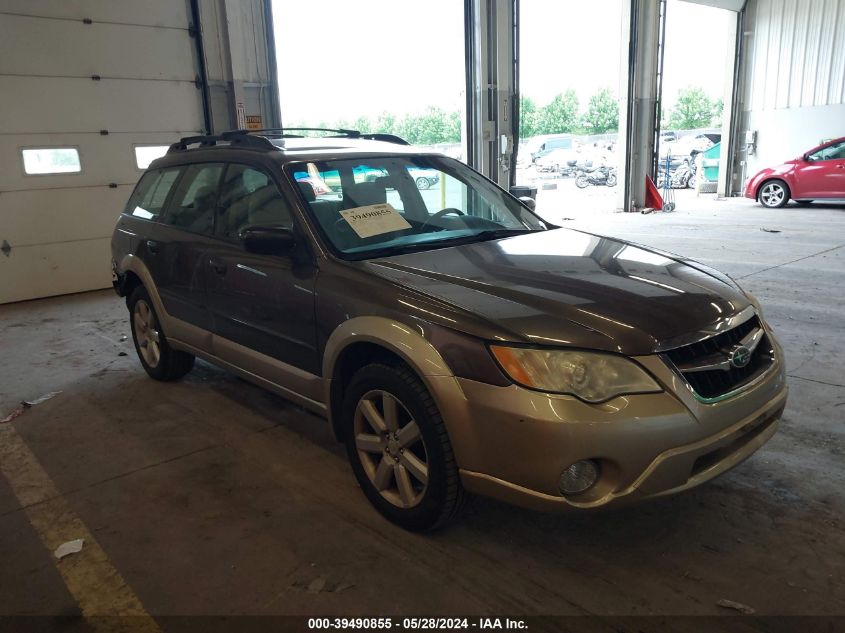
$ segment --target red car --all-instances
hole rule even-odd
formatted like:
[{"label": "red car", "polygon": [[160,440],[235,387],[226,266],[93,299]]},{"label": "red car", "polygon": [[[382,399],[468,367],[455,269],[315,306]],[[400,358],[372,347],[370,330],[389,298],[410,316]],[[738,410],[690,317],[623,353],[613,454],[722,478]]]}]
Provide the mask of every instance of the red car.
[{"label": "red car", "polygon": [[801,202],[817,200],[845,199],[845,136],[825,143],[807,152],[802,156],[772,168],[764,169],[748,180],[745,189],[745,197],[757,200],[764,206],[770,208],[781,208],[791,199]]}]

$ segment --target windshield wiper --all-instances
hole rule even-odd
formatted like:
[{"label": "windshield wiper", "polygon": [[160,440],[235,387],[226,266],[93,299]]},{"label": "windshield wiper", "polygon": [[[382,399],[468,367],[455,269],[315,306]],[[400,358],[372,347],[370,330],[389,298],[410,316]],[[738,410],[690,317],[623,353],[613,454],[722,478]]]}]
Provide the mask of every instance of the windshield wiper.
[{"label": "windshield wiper", "polygon": [[542,231],[545,229],[511,229],[503,228],[484,230],[473,234],[438,240],[431,240],[403,245],[379,248],[355,253],[357,259],[373,259],[381,257],[405,254],[409,253],[493,240],[518,235]]},{"label": "windshield wiper", "polygon": [[475,238],[475,241],[485,241],[523,234],[542,231],[544,229],[510,229],[504,228],[502,229],[491,229],[482,231],[471,236],[468,237]]}]

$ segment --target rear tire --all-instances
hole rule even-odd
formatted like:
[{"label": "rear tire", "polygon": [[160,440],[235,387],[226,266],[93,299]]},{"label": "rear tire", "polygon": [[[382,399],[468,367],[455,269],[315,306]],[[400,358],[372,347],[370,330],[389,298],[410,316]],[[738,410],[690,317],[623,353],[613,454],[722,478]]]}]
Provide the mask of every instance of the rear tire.
[{"label": "rear tire", "polygon": [[147,290],[142,286],[138,286],[131,294],[128,301],[131,328],[136,351],[143,367],[149,376],[159,381],[172,381],[180,379],[193,368],[195,357],[185,352],[174,350],[167,341]]},{"label": "rear tire", "polygon": [[575,181],[575,184],[577,187],[582,189],[587,187],[589,184],[587,177],[582,175],[583,176],[578,176]]},{"label": "rear tire", "polygon": [[388,520],[410,531],[427,531],[441,527],[455,518],[464,504],[466,494],[462,488],[455,459],[445,425],[433,399],[419,378],[404,364],[388,365],[376,363],[364,367],[355,373],[345,391],[341,412],[345,443],[353,471],[364,493],[373,506]]},{"label": "rear tire", "polygon": [[790,198],[790,193],[788,185],[781,180],[770,180],[763,183],[758,192],[758,200],[760,204],[767,208],[780,208],[786,205]]},{"label": "rear tire", "polygon": [[428,179],[423,177],[418,177],[415,182],[418,189],[425,190],[429,189],[431,185]]}]

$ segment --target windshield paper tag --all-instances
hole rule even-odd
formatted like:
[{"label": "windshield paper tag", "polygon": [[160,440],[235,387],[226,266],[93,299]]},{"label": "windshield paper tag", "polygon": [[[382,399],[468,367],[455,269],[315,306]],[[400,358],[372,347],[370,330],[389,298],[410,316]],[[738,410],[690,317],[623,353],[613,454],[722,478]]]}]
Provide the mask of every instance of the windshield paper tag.
[{"label": "windshield paper tag", "polygon": [[341,215],[360,238],[367,238],[383,234],[409,229],[411,225],[388,203],[369,205],[341,211]]}]

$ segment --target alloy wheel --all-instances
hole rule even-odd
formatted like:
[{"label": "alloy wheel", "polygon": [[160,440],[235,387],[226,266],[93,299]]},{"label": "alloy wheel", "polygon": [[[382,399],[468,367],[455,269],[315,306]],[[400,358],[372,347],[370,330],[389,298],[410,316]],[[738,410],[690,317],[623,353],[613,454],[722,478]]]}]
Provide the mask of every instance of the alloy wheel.
[{"label": "alloy wheel", "polygon": [[151,368],[157,367],[161,358],[160,335],[156,321],[155,314],[146,301],[139,299],[135,304],[133,318],[133,325],[139,350],[146,364]]},{"label": "alloy wheel", "polygon": [[772,182],[764,186],[760,193],[760,199],[763,204],[768,207],[775,207],[781,204],[785,197],[786,193],[782,185]]},{"label": "alloy wheel", "polygon": [[406,407],[394,395],[382,390],[371,390],[361,397],[355,410],[353,427],[356,447],[359,458],[367,477],[382,497],[395,506],[402,508],[411,508],[417,506],[425,495],[429,481],[428,454],[418,425]]}]

